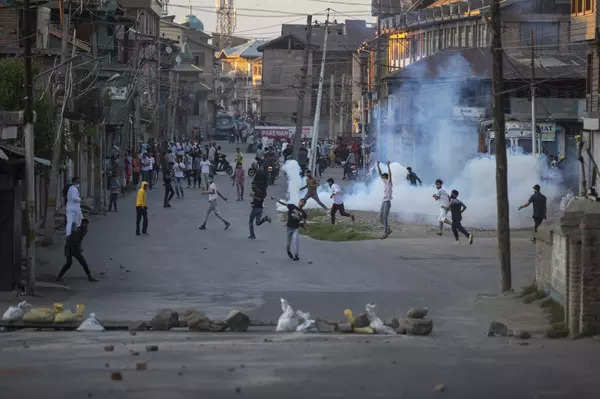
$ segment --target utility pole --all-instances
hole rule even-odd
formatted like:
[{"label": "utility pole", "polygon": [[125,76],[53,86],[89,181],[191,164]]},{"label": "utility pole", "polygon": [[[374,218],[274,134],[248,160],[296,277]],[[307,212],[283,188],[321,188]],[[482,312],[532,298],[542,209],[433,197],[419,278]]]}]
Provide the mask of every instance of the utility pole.
[{"label": "utility pole", "polygon": [[492,85],[494,100],[493,107],[494,127],[496,146],[496,178],[497,200],[497,220],[498,252],[501,269],[501,287],[503,292],[512,290],[509,212],[507,181],[507,160],[505,138],[505,131],[503,65],[503,56],[501,32],[501,24],[499,6],[499,0],[493,0],[491,6],[492,50],[493,76]]},{"label": "utility pole", "polygon": [[336,134],[335,133],[335,121],[334,117],[335,113],[335,72],[331,74],[330,82],[329,99],[329,136],[331,140],[335,139]]},{"label": "utility pole", "polygon": [[341,82],[340,102],[339,105],[339,136],[344,136],[345,126],[345,91],[346,75],[342,73]]},{"label": "utility pole", "polygon": [[35,265],[36,261],[35,244],[35,223],[34,219],[35,201],[35,176],[34,153],[34,134],[33,125],[34,121],[33,102],[32,64],[31,43],[31,29],[30,22],[31,12],[29,0],[24,0],[24,65],[25,92],[26,96],[24,118],[24,135],[25,149],[26,171],[26,182],[27,199],[26,204],[27,226],[27,252],[26,257],[28,274],[26,291],[29,296],[35,294],[35,282],[36,276]]},{"label": "utility pole", "polygon": [[364,96],[362,84],[361,85],[360,108],[360,123],[361,129],[360,131],[361,135],[361,139],[362,161],[363,159],[362,166],[366,169],[368,163],[366,159],[366,145],[365,124],[365,120],[364,116],[365,111]]},{"label": "utility pole", "polygon": [[68,98],[67,75],[71,64],[66,64],[67,56],[67,47],[69,32],[69,22],[70,12],[68,16],[64,9],[64,2],[62,2],[60,11],[62,28],[61,31],[61,56],[60,60],[63,71],[62,81],[63,89],[63,99],[62,110],[57,116],[56,124],[57,128],[52,150],[52,160],[48,185],[48,196],[46,214],[46,219],[44,229],[44,241],[48,244],[53,244],[55,228],[54,222],[57,205],[57,199],[59,191],[58,177],[60,169],[59,164],[61,159],[63,144],[62,136],[63,132],[63,124],[67,122],[63,117],[64,112]]},{"label": "utility pole", "polygon": [[532,146],[532,155],[535,157],[537,153],[536,122],[536,116],[535,93],[535,63],[534,36],[533,29],[530,33],[531,57],[531,82],[530,86],[531,96],[531,124]]},{"label": "utility pole", "polygon": [[311,148],[309,168],[313,173],[315,172],[316,156],[316,150],[319,133],[320,114],[321,110],[322,96],[323,87],[325,71],[325,66],[327,47],[329,17],[330,7],[327,10],[327,17],[325,25],[325,29],[323,49],[321,64],[321,69],[319,79],[319,83],[317,101],[314,118],[311,144]]},{"label": "utility pole", "polygon": [[306,37],[303,61],[303,66],[301,71],[302,75],[301,74],[300,88],[298,96],[296,115],[296,127],[293,139],[293,159],[298,159],[299,149],[303,131],[304,105],[307,87],[308,63],[309,65],[311,39],[312,33],[312,15],[307,15]]},{"label": "utility pole", "polygon": [[157,101],[156,124],[156,136],[158,141],[160,141],[161,132],[160,129],[160,112],[161,114],[160,105],[160,100],[161,78],[161,51],[160,36],[157,39],[157,96]]}]

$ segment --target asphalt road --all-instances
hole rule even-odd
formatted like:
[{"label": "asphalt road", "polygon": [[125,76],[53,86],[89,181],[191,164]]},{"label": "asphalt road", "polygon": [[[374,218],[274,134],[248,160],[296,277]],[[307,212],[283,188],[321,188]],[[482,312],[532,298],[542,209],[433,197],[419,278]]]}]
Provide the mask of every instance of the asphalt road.
[{"label": "asphalt road", "polygon": [[[431,337],[275,334],[271,330],[246,334],[138,333],[135,337],[123,332],[91,334],[23,331],[0,334],[0,398],[29,397],[62,398],[141,398],[238,397],[275,398],[292,397],[421,398],[442,396],[456,398],[593,398],[598,393],[598,342],[591,339],[551,341],[537,336],[526,342],[510,338],[487,338],[488,322],[503,315],[534,325],[544,324],[539,308],[499,296],[499,277],[495,238],[479,238],[473,246],[455,245],[448,231],[447,236],[338,243],[317,241],[301,236],[301,262],[290,261],[285,253],[285,228],[277,216],[274,201],[266,201],[264,213],[273,216],[274,222],[256,228],[257,241],[248,240],[249,201],[236,202],[230,178],[219,176],[216,183],[231,201],[218,203],[223,215],[233,223],[228,232],[217,219],[209,219],[206,232],[197,230],[207,209],[207,197],[197,189],[186,190],[184,200],[172,200],[173,208],[163,209],[161,185],[149,193],[149,236],[135,236],[135,198],[131,195],[119,201],[119,212],[94,218],[84,245],[85,255],[100,282],[91,285],[76,264],[65,278],[68,290],[54,288],[41,290],[41,296],[27,300],[44,306],[60,300],[68,307],[81,303],[103,320],[149,320],[157,310],[196,308],[221,319],[234,307],[248,312],[254,320],[276,321],[280,313],[279,297],[287,298],[293,306],[325,319],[342,319],[346,307],[360,313],[368,302],[375,302],[381,318],[401,317],[412,306],[428,306],[435,328]],[[523,237],[512,241],[513,285],[517,288],[532,282],[534,275],[534,247]],[[44,250],[41,277],[51,280],[62,266],[62,249],[58,246]],[[268,194],[284,198],[285,178],[281,178]],[[159,352],[145,353],[145,344],[159,344]],[[110,373],[120,370],[124,381],[111,381]],[[147,371],[135,371],[138,361],[147,361]],[[104,352],[105,344],[115,345],[115,352]],[[433,390],[438,384],[445,384],[444,393]]]}]

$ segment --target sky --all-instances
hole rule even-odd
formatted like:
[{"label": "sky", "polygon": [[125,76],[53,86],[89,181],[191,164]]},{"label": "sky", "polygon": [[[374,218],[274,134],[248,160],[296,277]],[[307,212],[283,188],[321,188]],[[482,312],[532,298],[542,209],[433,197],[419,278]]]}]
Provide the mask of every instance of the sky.
[{"label": "sky", "polygon": [[[238,11],[236,35],[255,38],[272,38],[278,36],[281,30],[281,24],[288,23],[305,23],[307,13],[313,14],[313,21],[325,21],[326,8],[331,8],[331,19],[341,22],[347,19],[365,19],[370,22],[375,22],[374,18],[370,16],[371,0],[334,0],[330,2],[319,0],[234,0],[234,6]],[[191,0],[193,12],[204,24],[206,32],[214,32],[216,25],[216,0]],[[169,0],[169,14],[176,14],[176,22],[182,22],[183,18],[189,13],[189,0]]]}]

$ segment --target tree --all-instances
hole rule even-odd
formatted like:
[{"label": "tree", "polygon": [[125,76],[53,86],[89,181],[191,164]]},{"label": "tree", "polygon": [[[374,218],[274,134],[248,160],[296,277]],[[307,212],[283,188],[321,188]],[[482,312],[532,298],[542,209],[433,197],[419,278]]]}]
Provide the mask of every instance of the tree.
[{"label": "tree", "polygon": [[[6,58],[0,60],[0,110],[9,111],[14,111],[23,110],[25,106],[25,94],[24,63],[21,58]],[[36,156],[46,159],[50,157],[52,150],[52,135],[54,123],[53,117],[54,107],[53,101],[47,96],[42,97],[39,91],[35,93],[34,106],[34,110],[36,114],[36,121],[34,125],[35,137],[35,144]],[[40,69],[39,65],[33,65],[33,73],[36,74]]]}]

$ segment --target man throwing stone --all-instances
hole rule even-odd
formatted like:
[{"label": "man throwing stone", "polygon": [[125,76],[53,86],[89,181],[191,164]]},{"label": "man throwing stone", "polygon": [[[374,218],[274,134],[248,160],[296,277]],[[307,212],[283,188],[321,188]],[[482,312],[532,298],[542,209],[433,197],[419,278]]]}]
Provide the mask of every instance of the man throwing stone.
[{"label": "man throwing stone", "polygon": [[540,192],[541,187],[537,184],[533,186],[534,191],[533,195],[529,198],[528,202],[522,205],[518,208],[519,210],[523,209],[527,207],[531,204],[533,204],[533,210],[534,230],[534,234],[531,239],[533,242],[536,239],[535,234],[537,231],[539,226],[546,217],[547,208],[546,206],[547,200],[545,196]]},{"label": "man throwing stone", "polygon": [[224,219],[219,213],[217,209],[217,200],[220,196],[225,202],[228,199],[222,195],[218,190],[213,178],[209,178],[211,179],[208,191],[202,192],[209,195],[208,199],[209,204],[205,219],[203,223],[199,228],[201,230],[205,230],[207,221],[211,213],[214,213],[216,217],[222,221],[225,226],[225,230],[229,230],[231,223]]}]

